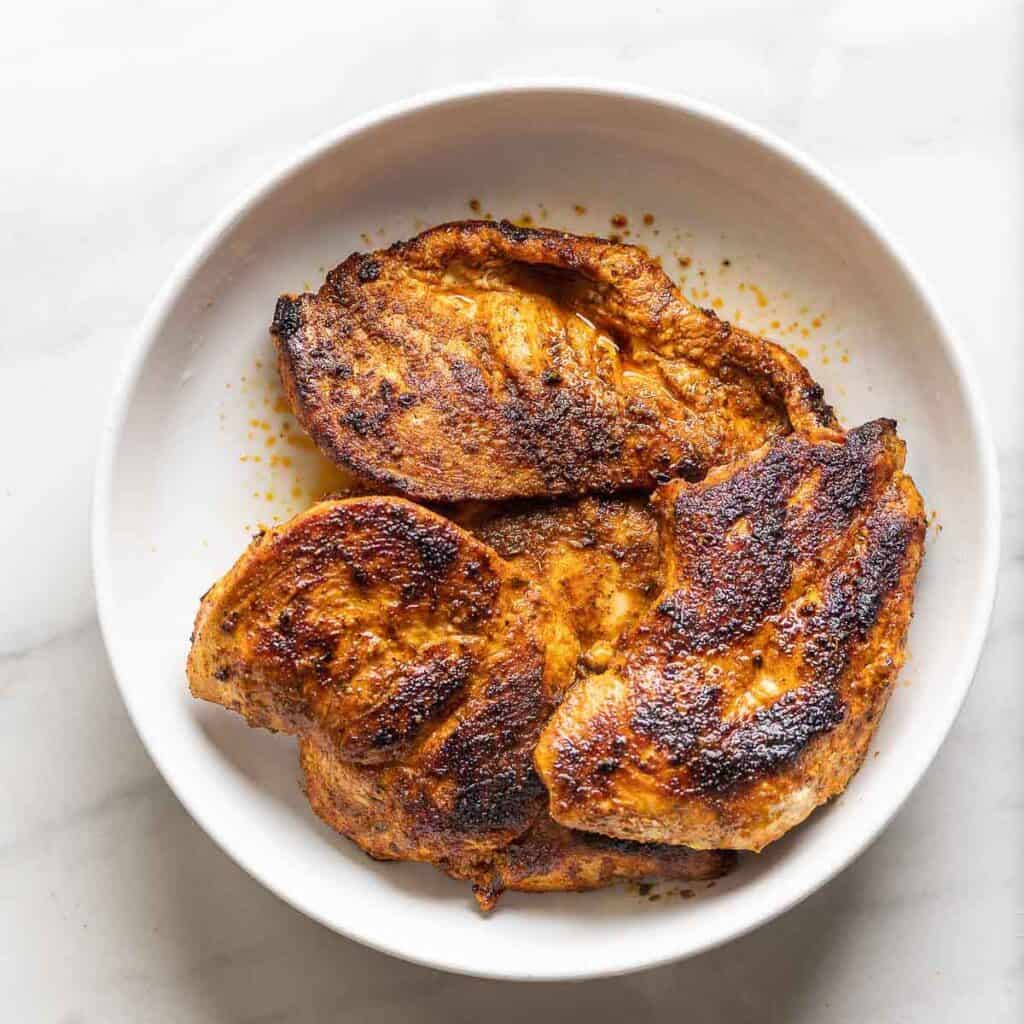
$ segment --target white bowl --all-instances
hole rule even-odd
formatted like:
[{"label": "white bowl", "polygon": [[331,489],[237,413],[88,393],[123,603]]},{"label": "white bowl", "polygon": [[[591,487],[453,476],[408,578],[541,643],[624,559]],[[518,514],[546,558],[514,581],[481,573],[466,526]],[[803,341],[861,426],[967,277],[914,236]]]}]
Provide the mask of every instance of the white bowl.
[{"label": "white bowl", "polygon": [[[292,905],[347,936],[409,960],[480,976],[528,979],[582,978],[630,971],[698,953],[765,923],[822,886],[879,835],[924,772],[957,715],[978,660],[994,595],[998,541],[996,468],[977,387],[954,340],[917,278],[867,214],[822,171],[780,142],[720,112],[687,100],[624,89],[572,83],[464,89],[410,101],[351,123],[310,146],[218,220],[170,279],[151,308],[130,353],[102,439],[94,508],[95,580],[103,630],[123,696],[143,742],[171,787],[201,826],[249,872]],[[723,314],[797,347],[849,426],[879,415],[894,415],[909,446],[909,466],[942,530],[932,529],[919,585],[907,665],[861,772],[840,799],[714,888],[652,902],[622,887],[586,895],[508,895],[489,919],[474,911],[468,889],[423,865],[376,864],[313,818],[299,789],[294,740],[248,729],[237,716],[189,698],[183,663],[198,597],[234,560],[259,522],[286,516],[328,484],[319,456],[279,437],[286,415],[276,408],[268,326],[278,293],[319,284],[324,272],[354,250],[381,246],[433,223],[470,216],[470,198],[498,216],[522,216],[579,231],[626,231],[649,246],[705,305],[721,300]],[[608,223],[618,213],[630,220],[625,230]]]}]

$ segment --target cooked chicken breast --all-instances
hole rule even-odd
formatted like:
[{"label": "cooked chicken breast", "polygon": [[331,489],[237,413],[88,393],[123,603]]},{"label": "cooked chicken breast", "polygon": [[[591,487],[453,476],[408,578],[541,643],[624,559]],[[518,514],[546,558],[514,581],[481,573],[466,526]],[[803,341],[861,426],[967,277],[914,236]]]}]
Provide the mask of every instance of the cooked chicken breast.
[{"label": "cooked chicken breast", "polygon": [[892,421],[878,420],[836,438],[780,437],[734,465],[712,471],[702,483],[672,482],[656,495],[666,525],[666,587],[604,674],[584,678],[571,690],[542,735],[534,760],[550,794],[551,815],[565,825],[634,840],[682,844],[697,848],[762,849],[844,788],[860,764],[901,664],[925,530],[921,498],[903,469],[904,449]]},{"label": "cooked chicken breast", "polygon": [[677,476],[692,480],[792,429],[834,426],[833,413],[803,366],[782,348],[744,332],[687,302],[661,268],[637,247],[555,231],[470,221],[443,225],[385,251],[353,255],[329,274],[319,293],[281,297],[272,323],[281,376],[295,415],[327,456],[388,489],[434,501],[609,493],[652,486]]},{"label": "cooked chicken breast", "polygon": [[730,870],[737,850],[760,850],[843,790],[861,763],[901,664],[925,530],[921,497],[903,470],[904,448],[891,421],[878,419],[844,435],[818,387],[794,356],[689,304],[656,263],[636,247],[560,232],[470,220],[442,225],[385,251],[353,255],[329,274],[318,293],[281,297],[272,324],[282,381],[295,414],[323,452],[353,475],[360,493],[388,491],[428,501],[444,515],[395,496],[326,500],[259,538],[202,600],[188,661],[191,693],[239,712],[252,725],[298,735],[305,790],[314,813],[377,859],[425,861],[469,882],[485,910],[505,891],[584,890],[622,879],[710,880]]},{"label": "cooked chicken breast", "polygon": [[535,822],[525,833],[507,845],[483,853],[454,847],[442,856],[431,841],[423,847],[415,841],[416,825],[400,808],[396,819],[392,787],[386,769],[345,763],[317,738],[300,739],[300,759],[307,796],[314,812],[329,826],[351,839],[376,859],[429,860],[453,877],[472,882],[475,895],[482,909],[491,910],[504,890],[536,892],[592,890],[619,881],[653,879],[690,882],[716,879],[734,866],[735,855],[724,851],[694,851],[684,847],[630,842],[568,829],[553,822],[541,806]]},{"label": "cooked chicken breast", "polygon": [[680,846],[634,842],[566,828],[556,823],[545,812],[532,828],[519,838],[461,874],[458,867],[449,873],[473,880],[475,897],[483,910],[493,909],[503,891],[541,892],[594,890],[619,882],[648,880],[684,882],[710,881],[726,875],[735,865],[735,852],[719,850],[695,850]]},{"label": "cooked chicken breast", "polygon": [[350,773],[353,801],[368,807],[382,793],[366,832],[391,832],[363,843],[375,855],[435,859],[502,846],[533,824],[544,796],[530,757],[538,734],[574,674],[579,646],[562,613],[532,581],[456,525],[401,498],[357,498],[322,502],[256,541],[204,598],[196,622],[187,671],[193,695],[237,710],[253,725],[314,737],[344,761]]},{"label": "cooked chicken breast", "polygon": [[203,599],[187,669],[193,694],[241,712],[251,724],[300,734],[300,756],[307,796],[315,813],[375,858],[432,862],[455,877],[472,881],[481,906],[489,910],[507,887],[534,891],[596,888],[620,879],[661,878],[690,881],[718,877],[732,866],[730,855],[623,842],[571,832],[547,819],[546,796],[531,766],[532,745],[575,668],[578,645],[543,588],[455,525],[400,498],[362,498],[323,502],[256,541],[233,568]]},{"label": "cooked chicken breast", "polygon": [[576,500],[511,502],[503,505],[464,509],[455,513],[456,520],[505,559],[539,583],[546,585],[565,611],[581,643],[583,666],[591,671],[606,668],[621,635],[631,629],[661,590],[664,577],[656,515],[647,495],[615,497],[590,497]]}]

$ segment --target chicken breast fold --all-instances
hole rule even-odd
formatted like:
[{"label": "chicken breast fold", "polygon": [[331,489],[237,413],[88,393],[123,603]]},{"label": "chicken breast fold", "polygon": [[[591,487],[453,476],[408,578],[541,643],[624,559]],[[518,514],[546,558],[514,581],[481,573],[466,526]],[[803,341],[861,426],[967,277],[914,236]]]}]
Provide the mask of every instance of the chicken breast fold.
[{"label": "chicken breast fold", "polygon": [[192,695],[239,711],[251,725],[312,737],[342,762],[365,807],[373,803],[375,822],[350,832],[373,856],[431,859],[499,847],[529,828],[543,803],[543,792],[531,764],[536,737],[574,676],[579,646],[565,618],[540,587],[453,523],[402,498],[374,497],[322,502],[258,539],[202,601],[187,667]]},{"label": "chicken breast fold", "polygon": [[901,664],[926,525],[919,493],[902,470],[904,450],[891,422],[880,419],[837,439],[780,438],[733,466],[715,470],[702,483],[671,482],[655,496],[664,521],[667,584],[646,615],[623,641],[607,672],[583,679],[571,690],[543,732],[534,760],[550,794],[551,815],[565,825],[634,840],[683,844],[697,848],[762,849],[844,788],[862,761]]},{"label": "chicken breast fold", "polygon": [[662,269],[637,247],[560,232],[479,221],[445,224],[384,251],[354,255],[331,272],[319,293],[281,297],[271,327],[277,346],[281,376],[296,416],[326,455],[359,474],[411,497],[446,502],[615,492],[652,486],[678,475],[693,479],[791,429],[815,429],[836,424],[820,388],[791,354],[688,303]]}]

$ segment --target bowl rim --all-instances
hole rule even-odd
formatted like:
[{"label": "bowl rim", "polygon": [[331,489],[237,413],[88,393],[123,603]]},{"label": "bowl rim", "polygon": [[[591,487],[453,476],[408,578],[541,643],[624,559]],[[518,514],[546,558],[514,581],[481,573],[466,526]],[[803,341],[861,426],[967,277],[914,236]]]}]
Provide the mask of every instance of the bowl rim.
[{"label": "bowl rim", "polygon": [[[848,189],[814,160],[775,135],[715,105],[666,90],[583,78],[542,77],[468,83],[422,92],[364,113],[320,134],[275,165],[210,223],[179,261],[152,300],[136,332],[123,353],[99,439],[92,500],[92,571],[99,623],[118,688],[136,732],[167,785],[191,817],[235,863],[294,909],[352,940],[401,959],[458,974],[501,980],[578,980],[619,975],[666,964],[703,953],[734,940],[779,917],[825,885],[849,865],[883,832],[920,782],[957,719],[976,673],[996,597],[1001,527],[998,468],[994,440],[975,370],[919,273],[874,216]],[[765,912],[698,941],[682,937],[677,949],[648,954],[625,954],[617,965],[576,968],[556,965],[527,973],[449,961],[427,949],[416,954],[399,946],[367,938],[280,887],[218,828],[218,822],[185,798],[171,771],[166,771],[150,742],[128,686],[116,630],[110,530],[115,462],[128,411],[146,359],[193,274],[233,228],[275,190],[333,148],[362,133],[413,114],[470,101],[533,93],[575,94],[592,98],[639,101],[714,124],[784,160],[815,182],[858,221],[901,270],[912,292],[932,319],[941,344],[964,391],[968,417],[976,436],[984,516],[979,599],[964,641],[960,693],[941,729],[937,729],[914,778],[894,781],[896,797],[873,830],[854,837],[826,871],[776,900]]]}]

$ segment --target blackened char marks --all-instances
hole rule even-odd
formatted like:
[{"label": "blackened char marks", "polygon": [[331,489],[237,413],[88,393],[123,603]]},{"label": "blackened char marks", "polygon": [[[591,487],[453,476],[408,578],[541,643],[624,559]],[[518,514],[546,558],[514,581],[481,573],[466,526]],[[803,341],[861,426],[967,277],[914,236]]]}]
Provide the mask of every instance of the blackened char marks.
[{"label": "blackened char marks", "polygon": [[[306,681],[313,678],[325,683],[329,680],[331,664],[341,631],[337,624],[332,625],[309,615],[308,600],[301,591],[293,596],[290,603],[274,621],[268,622],[258,633],[255,648],[256,659],[278,673],[283,680],[290,680],[297,693]],[[288,689],[282,685],[280,692],[285,694]]]},{"label": "blackened char marks", "polygon": [[400,581],[406,586],[409,602],[427,592],[433,592],[445,585],[461,554],[460,538],[457,530],[449,523],[436,517],[426,517],[413,505],[370,500],[361,504],[340,504],[324,515],[289,532],[283,542],[290,558],[304,567],[296,589],[301,592],[324,581],[340,564],[346,566],[355,585],[361,588],[383,585],[390,586]]},{"label": "blackened char marks", "polygon": [[863,758],[902,659],[914,579],[919,566],[925,528],[920,496],[902,469],[904,450],[891,421],[878,421],[846,435],[789,435],[724,469],[716,469],[698,486],[674,481],[657,495],[669,553],[667,589],[630,634],[610,668],[576,683],[537,745],[537,767],[551,794],[552,815],[563,825],[651,841],[760,850],[843,789]]},{"label": "blackened char marks", "polygon": [[[759,629],[769,616],[781,612],[796,564],[813,567],[831,540],[847,534],[843,559],[822,581],[822,601],[803,606],[797,631],[786,643],[802,638],[791,654],[798,659],[797,678],[808,680],[743,721],[722,721],[720,691],[709,685],[679,701],[667,674],[664,688],[641,699],[633,713],[631,726],[665,752],[672,767],[685,767],[688,788],[697,792],[720,791],[767,774],[797,757],[813,738],[838,726],[846,711],[839,687],[855,645],[868,638],[884,605],[899,584],[910,545],[921,527],[895,499],[895,486],[880,494],[894,468],[884,455],[894,435],[892,421],[877,421],[851,432],[845,445],[812,444],[796,438],[779,442],[772,453],[718,485],[684,491],[674,504],[674,534],[681,585],[654,609],[666,626],[672,652],[677,655],[722,651],[734,641]],[[810,495],[801,502],[796,494],[809,480],[814,482]]]},{"label": "blackened char marks", "polygon": [[473,552],[462,548],[464,540],[452,524],[436,518],[425,519],[411,506],[400,505],[386,508],[383,512],[373,508],[365,525],[370,542],[342,552],[342,556],[354,570],[362,569],[374,583],[399,587],[401,604],[407,608],[424,601],[431,609],[443,608],[453,624],[460,628],[476,628],[491,616],[502,583],[486,551]]},{"label": "blackened char marks", "polygon": [[587,391],[578,385],[554,388],[532,389],[526,394],[513,393],[500,409],[514,445],[526,464],[535,465],[548,485],[560,491],[583,487],[595,465],[618,459],[623,451],[625,434],[621,418],[613,411],[602,407]]},{"label": "blackened char marks", "polygon": [[536,813],[544,791],[532,765],[532,750],[540,729],[552,707],[545,695],[541,665],[526,671],[517,670],[514,665],[506,663],[497,667],[485,695],[485,702],[465,714],[428,764],[427,769],[431,774],[454,783],[451,815],[456,830],[479,831],[523,830]]},{"label": "blackened char marks", "polygon": [[366,436],[369,432],[372,425],[372,421],[369,415],[363,409],[344,410],[339,417],[339,421],[350,427],[354,432],[360,436]]},{"label": "blackened char marks", "polygon": [[489,775],[469,778],[457,788],[454,805],[453,818],[459,830],[474,831],[519,831],[528,826],[537,813],[545,791],[528,758],[521,758],[518,763],[506,761],[494,766]]},{"label": "blackened char marks", "polygon": [[[252,724],[297,734],[303,739],[308,793],[316,811],[374,856],[453,864],[463,857],[484,856],[523,833],[543,810],[544,792],[531,764],[538,734],[574,673],[578,648],[560,610],[540,588],[451,521],[403,499],[382,496],[322,501],[255,543],[211,593],[196,625],[197,644],[209,636],[215,643],[190,655],[189,678],[195,694],[237,710]],[[328,773],[318,786],[314,773]]]},{"label": "blackened char marks", "polygon": [[507,220],[503,219],[498,223],[498,229],[505,238],[514,243],[519,244],[523,243],[530,237],[530,233],[528,229],[520,227]]},{"label": "blackened char marks", "polygon": [[369,256],[360,259],[357,272],[358,280],[362,283],[370,283],[375,281],[380,277],[381,271],[381,265],[377,260]]},{"label": "blackened char marks", "polygon": [[[665,597],[656,609],[666,624],[665,634],[674,654],[706,652],[755,632],[769,615],[779,612],[797,563],[810,563],[830,541],[840,536],[878,493],[879,477],[892,469],[884,463],[884,446],[894,430],[892,421],[876,421],[851,432],[846,444],[814,444],[793,436],[777,443],[768,454],[717,484],[681,489],[672,506],[672,538],[683,585]],[[800,486],[813,485],[808,503],[790,506]]]},{"label": "blackened char marks", "polygon": [[877,622],[884,604],[897,588],[907,563],[907,553],[915,539],[919,544],[923,533],[923,523],[893,511],[884,504],[866,521],[864,550],[855,563],[838,571],[828,580],[822,604],[809,623],[805,657],[818,679],[831,683],[837,681],[847,666],[852,645],[866,639]]},{"label": "blackened char marks", "polygon": [[[277,617],[261,626],[256,641],[258,657],[269,667],[300,680],[312,677],[325,682],[337,668],[331,664],[345,629],[344,619],[317,614],[318,590],[336,578],[340,568],[347,573],[347,583],[368,600],[396,600],[399,607],[411,610],[422,604],[425,613],[443,606],[456,627],[478,628],[491,614],[502,583],[486,560],[486,553],[463,551],[461,536],[452,524],[405,504],[369,501],[361,505],[341,504],[322,516],[290,531],[281,543],[280,561],[292,565],[289,598]],[[469,669],[468,665],[448,664],[442,657],[437,676],[418,676],[408,682],[417,691],[409,696],[424,699],[429,682],[445,689]]]},{"label": "blackened char marks", "polygon": [[462,396],[471,403],[471,408],[475,411],[497,407],[489,390],[486,380],[480,367],[462,358],[453,358],[450,363],[450,369],[453,378],[458,385]]},{"label": "blackened char marks", "polygon": [[637,734],[648,738],[668,754],[668,763],[673,768],[685,768],[686,792],[701,794],[725,791],[741,783],[757,779],[796,759],[814,737],[832,729],[843,720],[845,708],[837,693],[828,687],[815,684],[788,692],[768,707],[759,709],[752,717],[737,723],[724,722],[721,717],[720,691],[706,686],[684,709],[677,706],[668,693],[643,701],[634,712],[631,724]]},{"label": "blackened char marks", "polygon": [[826,529],[835,532],[845,527],[853,514],[863,509],[874,495],[881,474],[888,475],[893,468],[884,461],[886,443],[892,439],[896,424],[891,420],[876,420],[852,430],[843,445],[817,446],[815,453],[822,466],[821,500],[814,504],[814,530]]},{"label": "blackened char marks", "polygon": [[[426,520],[411,508],[404,506],[369,507],[365,512],[348,513],[339,512],[337,518],[346,524],[350,523],[365,535],[366,541],[359,546],[365,551],[364,558],[379,572],[387,572],[391,576],[397,568],[406,571],[414,569],[423,586],[441,584],[460,554],[459,538],[446,522],[438,520]],[[385,552],[406,557],[415,556],[413,567],[404,561],[390,564],[380,556]]]},{"label": "blackened char marks", "polygon": [[[340,392],[334,396],[335,403],[342,410],[339,414],[339,422],[347,426],[360,437],[383,437],[388,428],[390,419],[398,412],[408,407],[408,403],[403,403],[392,382],[382,378],[374,391],[370,392],[361,405],[348,404],[340,396]],[[335,375],[341,382],[351,376],[351,369],[335,361]]]},{"label": "blackened char marks", "polygon": [[672,508],[672,537],[681,576],[686,584],[666,596],[655,610],[669,625],[665,636],[675,654],[705,652],[755,631],[767,615],[777,611],[792,577],[792,566],[797,552],[787,526],[787,502],[808,462],[806,446],[794,440],[781,443],[765,458],[716,485],[682,489]]},{"label": "blackened char marks", "polygon": [[795,760],[815,737],[834,729],[844,719],[845,707],[837,692],[825,686],[813,685],[788,692],[772,704],[757,711],[752,718],[735,727],[720,727],[717,735],[706,738],[687,765],[690,787],[701,793],[724,791],[738,784],[758,779]]},{"label": "blackened char marks", "polygon": [[802,388],[802,398],[817,419],[818,425],[824,428],[833,427],[836,421],[833,407],[825,401],[824,390],[821,385],[816,382],[811,381]]},{"label": "blackened char marks", "polygon": [[406,669],[383,700],[362,718],[358,728],[353,730],[345,745],[347,754],[354,757],[363,752],[379,755],[397,756],[429,726],[444,717],[463,694],[475,663],[469,655],[436,654],[429,650],[423,652],[421,660]]},{"label": "blackened char marks", "polygon": [[613,785],[622,756],[628,749],[628,738],[618,733],[615,719],[598,714],[592,722],[592,727],[585,736],[561,738],[558,743],[553,773],[557,781],[560,802],[580,804],[607,796]]},{"label": "blackened char marks", "polygon": [[281,296],[277,302],[270,330],[275,335],[283,340],[288,340],[301,328],[301,306],[299,302],[290,296]]},{"label": "blackened char marks", "polygon": [[654,741],[668,756],[668,762],[673,767],[683,766],[697,750],[700,743],[713,736],[720,728],[720,690],[708,686],[700,689],[687,704],[685,708],[679,706],[667,688],[640,701],[634,711],[630,725],[635,732]]}]

